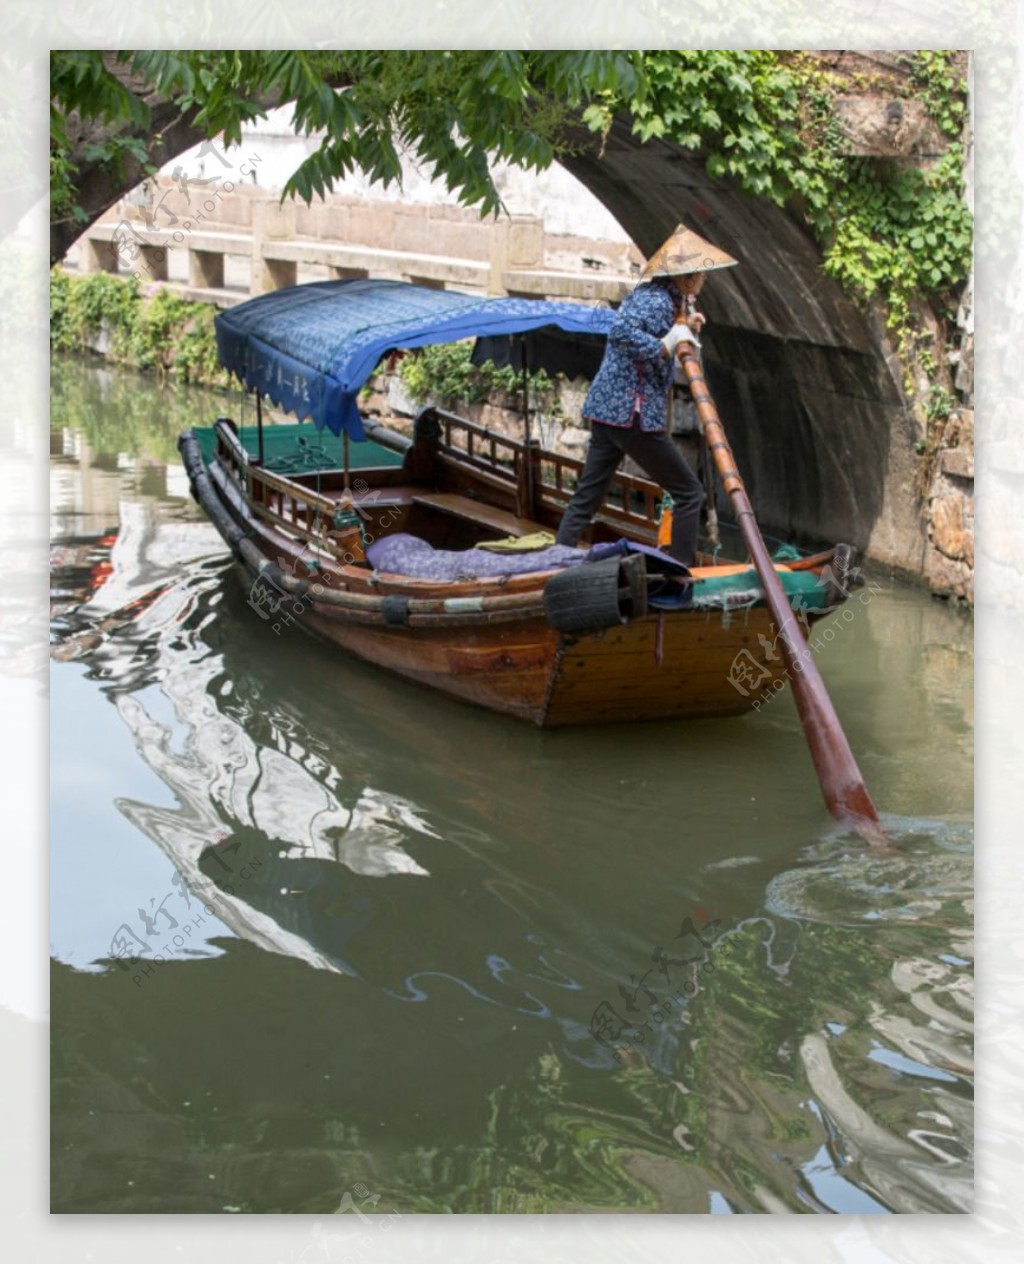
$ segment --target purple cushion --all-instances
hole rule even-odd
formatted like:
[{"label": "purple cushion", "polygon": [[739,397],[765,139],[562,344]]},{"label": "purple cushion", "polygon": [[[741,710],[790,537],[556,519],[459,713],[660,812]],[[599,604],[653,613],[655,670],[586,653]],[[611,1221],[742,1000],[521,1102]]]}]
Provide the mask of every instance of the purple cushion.
[{"label": "purple cushion", "polygon": [[397,533],[375,541],[366,551],[367,559],[375,570],[409,577],[451,582],[504,575],[528,573],[580,564],[587,559],[587,550],[554,545],[546,549],[520,553],[495,553],[488,550],[474,549],[451,551],[434,549],[428,542],[412,535]]}]

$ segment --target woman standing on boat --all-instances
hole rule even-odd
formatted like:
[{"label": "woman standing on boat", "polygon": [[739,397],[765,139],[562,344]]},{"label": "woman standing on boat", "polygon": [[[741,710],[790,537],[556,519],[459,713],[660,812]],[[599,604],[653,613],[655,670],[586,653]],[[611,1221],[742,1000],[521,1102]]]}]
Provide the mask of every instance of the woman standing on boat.
[{"label": "woman standing on boat", "polygon": [[[736,260],[681,225],[648,262],[638,286],[623,303],[609,333],[604,358],[583,405],[582,415],[590,422],[591,438],[584,469],[557,533],[557,544],[574,546],[600,506],[615,471],[624,456],[632,458],[650,478],[664,488],[673,501],[672,540],[667,552],[689,567],[694,563],[700,512],[704,499],[702,485],[666,430],[666,410],[679,343],[696,341],[705,318],[691,309],[708,271],[736,264]],[[675,323],[681,315],[687,323]]]}]

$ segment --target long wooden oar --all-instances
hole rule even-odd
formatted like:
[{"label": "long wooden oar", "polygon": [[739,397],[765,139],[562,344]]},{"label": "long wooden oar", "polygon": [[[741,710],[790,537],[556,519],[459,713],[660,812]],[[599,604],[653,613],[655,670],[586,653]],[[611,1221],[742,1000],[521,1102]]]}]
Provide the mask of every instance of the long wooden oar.
[{"label": "long wooden oar", "polygon": [[724,487],[729,496],[747,548],[766,595],[767,603],[776,627],[801,720],[827,808],[832,815],[873,843],[884,842],[886,835],[808,645],[781,584],[761,534],[720,419],[705,382],[696,353],[691,344],[681,343],[678,352],[710,449]]}]

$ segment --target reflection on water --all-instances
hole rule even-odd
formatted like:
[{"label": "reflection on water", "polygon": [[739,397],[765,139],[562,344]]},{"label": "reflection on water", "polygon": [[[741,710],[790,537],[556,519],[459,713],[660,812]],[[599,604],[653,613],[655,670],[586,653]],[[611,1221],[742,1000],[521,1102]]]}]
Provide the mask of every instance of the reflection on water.
[{"label": "reflection on water", "polygon": [[[971,828],[970,624],[916,591],[886,588],[823,653],[822,667],[874,792],[895,826],[898,849],[882,856],[829,831],[790,699],[781,697],[750,719],[544,734],[450,702],[351,662],[292,628],[277,636],[251,610],[219,538],[198,513],[172,463],[176,429],[225,410],[220,400],[163,391],[73,362],[55,365],[53,651],[53,1206],[59,1210],[333,1212],[356,1186],[398,1211],[943,1212],[971,1207]],[[687,934],[718,935],[702,960],[687,962]]]}]

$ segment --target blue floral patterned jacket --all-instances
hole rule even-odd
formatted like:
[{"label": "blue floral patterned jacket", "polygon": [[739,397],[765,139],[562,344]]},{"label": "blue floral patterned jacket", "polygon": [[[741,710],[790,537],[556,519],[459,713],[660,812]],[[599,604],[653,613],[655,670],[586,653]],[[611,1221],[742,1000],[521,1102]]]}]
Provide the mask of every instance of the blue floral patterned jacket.
[{"label": "blue floral patterned jacket", "polygon": [[673,378],[673,361],[664,356],[661,340],[668,332],[682,307],[683,295],[671,280],[656,279],[638,285],[623,303],[610,330],[603,360],[584,402],[582,412],[585,418],[616,426],[629,427],[636,411],[640,412],[642,429],[647,432],[664,431],[667,399]]}]

